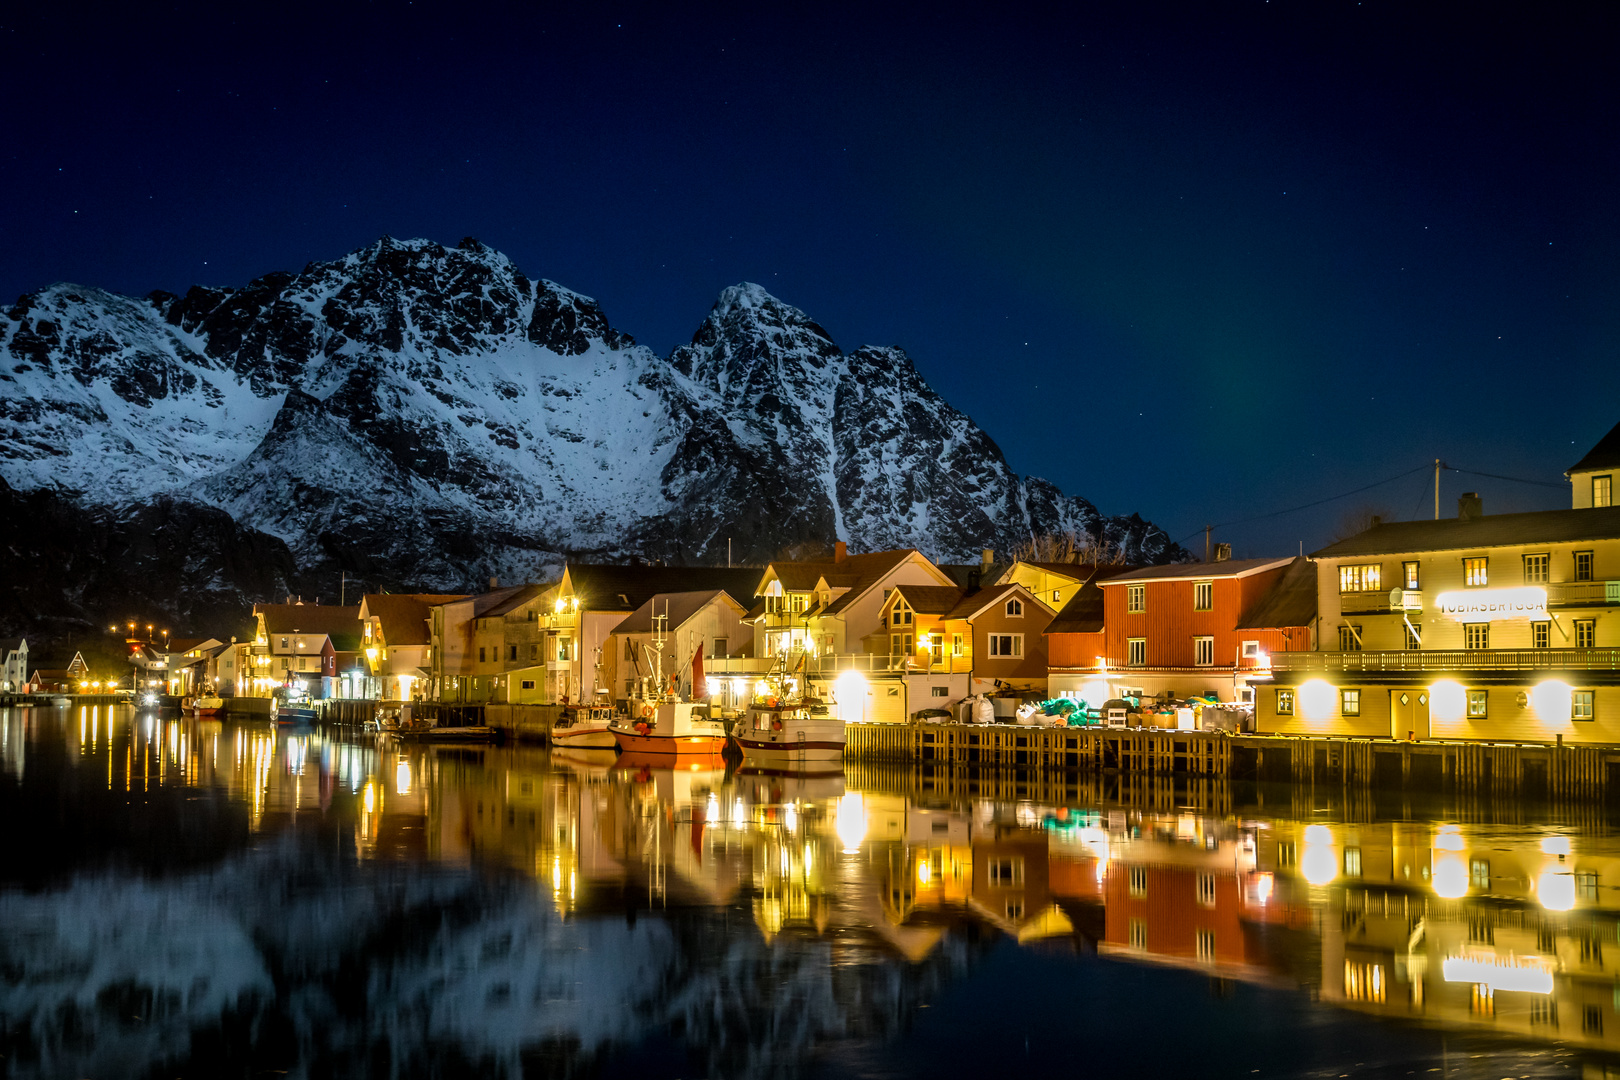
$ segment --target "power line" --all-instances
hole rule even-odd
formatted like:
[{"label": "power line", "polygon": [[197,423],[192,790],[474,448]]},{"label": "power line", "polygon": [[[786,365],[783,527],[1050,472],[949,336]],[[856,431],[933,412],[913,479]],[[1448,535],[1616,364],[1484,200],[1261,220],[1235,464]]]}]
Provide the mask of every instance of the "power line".
[{"label": "power line", "polygon": [[1564,489],[1567,485],[1563,483],[1559,483],[1512,477],[1457,468],[1445,465],[1446,470],[1494,479],[1531,485],[1560,489]]},{"label": "power line", "polygon": [[[1328,503],[1367,491],[1431,468],[1431,464],[1426,463],[1418,467],[1379,481],[1339,494],[1297,506],[1285,509],[1214,525],[1206,528],[1223,528],[1281,516]],[[1200,527],[1175,543],[1180,544],[1205,531],[1206,527]]]}]

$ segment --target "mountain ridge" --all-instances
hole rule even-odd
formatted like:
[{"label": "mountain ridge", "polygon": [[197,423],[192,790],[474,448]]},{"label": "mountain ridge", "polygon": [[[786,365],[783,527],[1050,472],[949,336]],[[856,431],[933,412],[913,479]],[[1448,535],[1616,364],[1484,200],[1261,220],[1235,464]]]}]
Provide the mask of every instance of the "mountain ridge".
[{"label": "mountain ridge", "polygon": [[970,561],[984,547],[1006,551],[1038,532],[1082,532],[1142,563],[1185,557],[1161,530],[1138,517],[1104,517],[1089,501],[1013,471],[990,436],[933,391],[901,348],[865,346],[846,353],[817,321],[750,281],[724,288],[688,343],[661,357],[612,325],[596,300],[544,278],[529,278],[507,256],[469,237],[456,246],[386,237],[337,259],[262,275],[239,288],[204,286],[135,298],[62,282],[22,297],[0,316],[0,475],[17,492],[41,491],[104,515],[131,517],[158,498],[223,510],[243,529],[281,542],[313,581],[345,571],[391,585],[464,590],[491,577],[538,578],[569,557],[710,563],[730,552],[740,561],[764,560],[787,546],[846,540],[855,551],[912,546],[941,561]]}]

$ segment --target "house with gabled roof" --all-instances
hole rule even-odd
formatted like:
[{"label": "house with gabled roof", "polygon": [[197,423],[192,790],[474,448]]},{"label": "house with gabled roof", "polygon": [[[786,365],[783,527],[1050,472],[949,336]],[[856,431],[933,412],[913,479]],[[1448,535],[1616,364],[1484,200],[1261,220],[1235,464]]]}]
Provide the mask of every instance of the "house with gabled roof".
[{"label": "house with gabled roof", "polygon": [[541,649],[546,659],[549,702],[595,700],[600,690],[612,690],[606,663],[612,632],[625,618],[656,595],[680,592],[722,590],[745,608],[753,602],[760,575],[759,568],[734,568],[568,563],[552,600],[553,611],[542,619],[541,626],[548,636]]},{"label": "house with gabled roof", "polygon": [[464,594],[365,594],[358,611],[362,640],[361,645],[374,694],[385,701],[408,701],[428,693],[431,676],[429,653],[432,643],[429,623],[431,609],[436,605],[463,598]]},{"label": "house with gabled roof", "polygon": [[26,637],[0,639],[0,652],[4,652],[4,665],[0,669],[0,689],[9,692],[17,692],[27,683],[29,674],[28,645]]},{"label": "house with gabled roof", "polygon": [[169,638],[164,661],[167,667],[167,692],[172,695],[185,696],[201,693],[211,685],[208,678],[209,668],[215,654],[225,643],[213,637],[190,637],[186,638]]},{"label": "house with gabled roof", "polygon": [[[752,678],[733,676],[734,685],[726,686],[724,675],[708,674],[712,660],[731,657],[733,649],[751,649],[753,633],[742,621],[748,610],[724,589],[656,594],[614,627],[604,658],[604,674],[614,700],[621,702],[655,690],[655,673],[691,700],[720,697],[723,704],[734,704],[752,692]],[[654,651],[659,638],[664,640],[655,658]]]},{"label": "house with gabled roof", "polygon": [[[300,684],[314,698],[337,696],[338,651],[353,651],[359,642],[361,607],[296,603],[284,604],[259,604],[254,607],[256,630],[251,653],[252,667],[236,669],[236,693],[243,696],[268,697],[279,687]],[[240,658],[232,656],[233,667]]]},{"label": "house with gabled roof", "polygon": [[547,674],[554,668],[547,662],[555,659],[545,651],[547,635],[543,624],[552,613],[558,581],[494,588],[483,594],[460,597],[430,606],[429,696],[436,700],[462,702],[539,702],[548,700]]}]

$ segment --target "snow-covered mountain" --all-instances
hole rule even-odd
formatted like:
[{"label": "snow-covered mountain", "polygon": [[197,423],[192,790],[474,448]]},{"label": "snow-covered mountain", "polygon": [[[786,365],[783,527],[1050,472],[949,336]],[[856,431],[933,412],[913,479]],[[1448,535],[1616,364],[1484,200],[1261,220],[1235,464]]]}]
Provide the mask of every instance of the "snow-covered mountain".
[{"label": "snow-covered mountain", "polygon": [[[386,238],[345,258],[264,276],[244,286],[132,298],[65,284],[22,297],[0,320],[0,477],[18,498],[37,492],[124,523],[159,501],[227,512],[256,545],[284,543],[304,576],[345,569],[374,582],[460,589],[489,577],[528,578],[572,556],[612,558],[634,555],[703,564],[723,557],[728,537],[738,560],[767,558],[789,544],[845,539],[855,551],[911,545],[942,561],[974,561],[985,546],[1005,552],[1036,533],[1076,530],[1122,545],[1133,559],[1155,562],[1178,554],[1162,531],[1138,518],[1105,518],[1087,501],[1013,472],[990,437],[928,387],[901,349],[867,347],[845,354],[811,318],[750,283],[725,289],[689,344],[662,358],[609,325],[597,303],[548,280],[530,280],[503,255],[471,239],[455,247]],[[229,553],[202,561],[203,586],[229,593],[235,585]]]}]

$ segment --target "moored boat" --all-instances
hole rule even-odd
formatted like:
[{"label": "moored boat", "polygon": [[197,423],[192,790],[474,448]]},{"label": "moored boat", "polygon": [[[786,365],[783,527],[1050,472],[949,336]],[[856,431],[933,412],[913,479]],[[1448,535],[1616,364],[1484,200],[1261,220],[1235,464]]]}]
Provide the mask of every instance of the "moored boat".
[{"label": "moored boat", "polygon": [[216,715],[224,710],[224,699],[217,697],[198,697],[193,700],[192,709],[198,717]]},{"label": "moored boat", "polygon": [[615,742],[623,752],[667,755],[718,755],[723,751],[727,736],[723,722],[709,717],[707,705],[670,699],[632,699],[630,716],[617,716],[609,726]]},{"label": "moored boat", "polygon": [[574,747],[593,748],[611,748],[617,745],[614,733],[610,726],[617,714],[613,707],[597,705],[576,705],[563,707],[548,733],[551,745],[556,748]]},{"label": "moored boat", "polygon": [[811,762],[834,762],[842,759],[846,738],[844,721],[819,700],[808,698],[794,702],[769,699],[752,704],[733,724],[730,736],[749,764],[797,764]]}]

